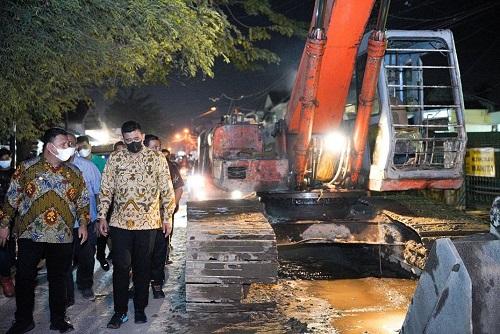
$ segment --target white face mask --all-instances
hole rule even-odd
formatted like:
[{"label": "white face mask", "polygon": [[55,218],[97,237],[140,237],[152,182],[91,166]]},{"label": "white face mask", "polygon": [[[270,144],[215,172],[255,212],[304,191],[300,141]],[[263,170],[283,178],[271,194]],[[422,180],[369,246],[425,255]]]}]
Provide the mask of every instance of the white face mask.
[{"label": "white face mask", "polygon": [[70,159],[74,154],[75,152],[75,148],[71,147],[69,147],[65,149],[60,149],[56,147],[53,145],[56,148],[57,152],[58,153],[54,155],[61,161],[66,161]]},{"label": "white face mask", "polygon": [[79,155],[84,158],[88,157],[90,155],[91,151],[91,149],[82,149],[79,151]]},{"label": "white face mask", "polygon": [[11,159],[7,160],[0,160],[0,169],[9,169],[11,166]]}]

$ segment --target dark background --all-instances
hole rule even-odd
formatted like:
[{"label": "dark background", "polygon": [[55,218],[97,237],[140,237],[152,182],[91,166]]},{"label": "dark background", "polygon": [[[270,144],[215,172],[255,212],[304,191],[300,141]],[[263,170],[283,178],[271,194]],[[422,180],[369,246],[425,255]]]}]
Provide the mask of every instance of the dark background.
[{"label": "dark background", "polygon": [[[289,38],[275,36],[272,40],[264,42],[260,45],[277,53],[281,59],[279,64],[266,65],[263,70],[252,72],[241,72],[229,64],[218,62],[215,68],[215,78],[189,78],[172,75],[169,86],[155,86],[132,90],[123,90],[112,100],[107,100],[100,94],[95,94],[94,116],[88,119],[98,119],[109,127],[118,127],[125,119],[134,118],[143,122],[147,132],[154,132],[164,138],[168,138],[180,129],[202,123],[206,119],[197,117],[216,105],[217,111],[210,116],[219,117],[231,107],[237,106],[244,110],[263,109],[265,98],[270,91],[284,92],[291,90],[305,40],[297,37]],[[479,107],[477,97],[493,101],[497,111],[500,103],[500,49],[498,24],[500,15],[500,1],[495,0],[483,1],[459,0],[416,0],[398,1],[392,0],[387,26],[388,29],[451,29],[454,35],[461,72],[463,88],[467,107]],[[274,1],[273,9],[297,20],[310,22],[314,1],[292,0]],[[231,20],[242,29],[244,24],[263,23],[234,9]],[[372,24],[377,13],[376,8],[372,14]]]}]

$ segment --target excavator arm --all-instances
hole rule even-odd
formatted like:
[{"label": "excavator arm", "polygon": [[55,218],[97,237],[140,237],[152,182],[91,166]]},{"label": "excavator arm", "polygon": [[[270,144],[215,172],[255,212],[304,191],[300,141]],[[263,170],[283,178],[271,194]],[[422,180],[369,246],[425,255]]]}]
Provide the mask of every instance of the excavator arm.
[{"label": "excavator arm", "polygon": [[[299,72],[289,105],[287,122],[289,133],[297,135],[294,147],[295,157],[293,165],[297,185],[302,188],[308,164],[308,154],[313,134],[323,134],[337,128],[342,120],[358,48],[373,7],[374,0],[360,1],[326,1],[318,0],[316,4],[312,25],[301,61]],[[373,102],[376,92],[377,80],[381,62],[385,52],[386,42],[384,33],[389,4],[389,0],[382,0],[380,7],[377,28],[373,32],[369,41],[368,58],[359,103],[359,109],[354,130],[351,175],[352,184],[357,184],[367,139],[369,123]]]}]

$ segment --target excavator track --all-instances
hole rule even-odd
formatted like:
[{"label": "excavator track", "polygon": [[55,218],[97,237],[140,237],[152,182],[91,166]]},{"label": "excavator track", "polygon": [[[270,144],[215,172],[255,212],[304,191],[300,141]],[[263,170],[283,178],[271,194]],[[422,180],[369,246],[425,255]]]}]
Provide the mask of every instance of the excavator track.
[{"label": "excavator track", "polygon": [[195,202],[188,202],[187,245],[185,281],[186,285],[186,311],[209,312],[234,312],[269,309],[274,307],[274,301],[262,294],[261,288],[263,284],[272,284],[276,282],[278,267],[276,241],[274,231],[263,214],[261,205],[256,199],[235,201],[227,200],[215,200]]}]

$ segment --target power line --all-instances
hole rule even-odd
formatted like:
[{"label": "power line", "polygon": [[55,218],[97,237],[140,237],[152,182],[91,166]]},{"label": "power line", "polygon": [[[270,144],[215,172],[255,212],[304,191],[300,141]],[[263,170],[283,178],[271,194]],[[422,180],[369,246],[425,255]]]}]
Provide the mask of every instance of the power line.
[{"label": "power line", "polygon": [[248,94],[242,95],[238,97],[233,97],[226,95],[228,94],[222,93],[219,97],[215,98],[209,98],[214,102],[218,100],[218,99],[223,98],[227,99],[231,101],[239,101],[248,98],[255,97],[268,93],[269,91],[280,83],[281,83],[287,74],[285,71],[280,77],[265,88],[259,91]]}]

